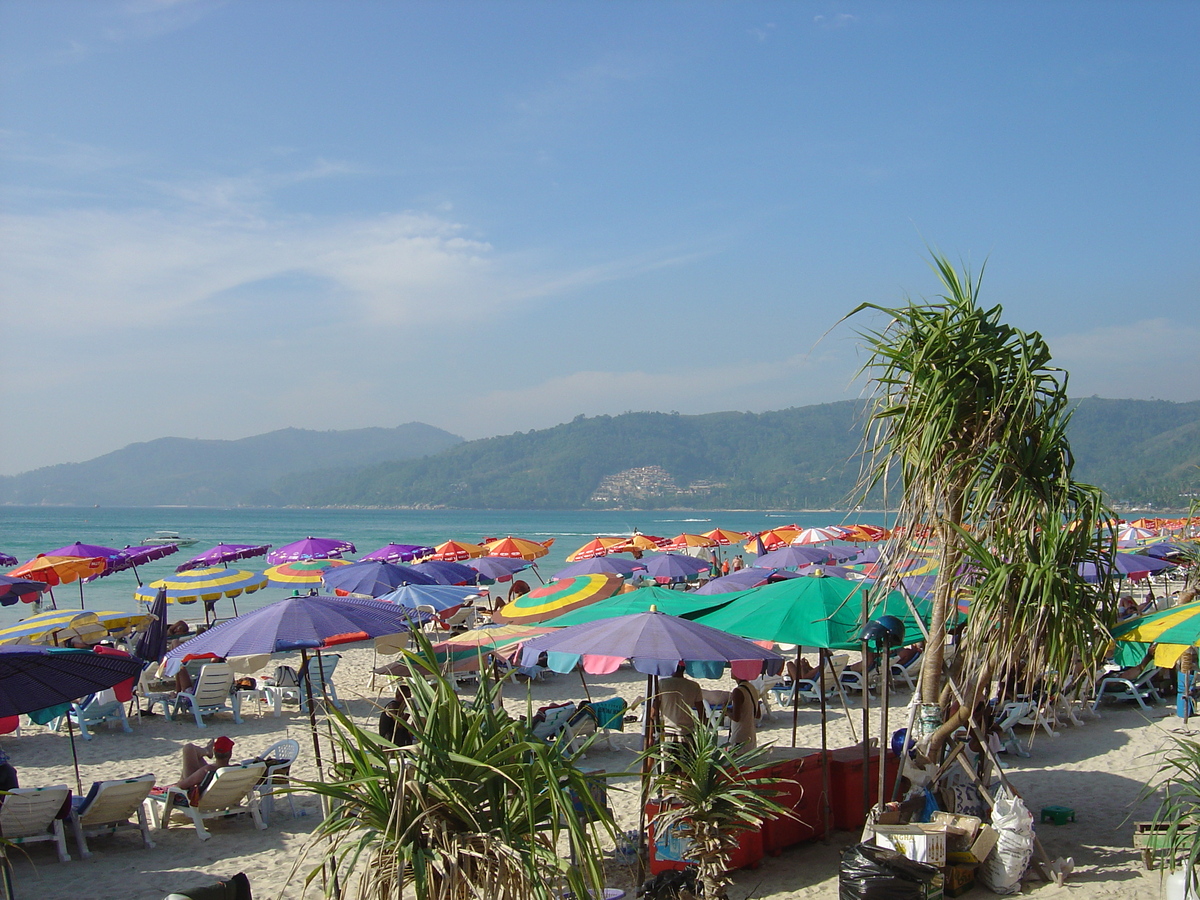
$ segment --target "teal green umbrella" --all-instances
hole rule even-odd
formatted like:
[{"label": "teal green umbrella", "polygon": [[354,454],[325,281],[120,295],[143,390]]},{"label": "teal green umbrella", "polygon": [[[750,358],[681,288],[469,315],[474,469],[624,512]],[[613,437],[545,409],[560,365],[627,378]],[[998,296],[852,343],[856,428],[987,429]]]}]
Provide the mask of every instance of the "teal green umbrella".
[{"label": "teal green umbrella", "polygon": [[689,619],[695,619],[701,614],[715,610],[727,604],[737,595],[705,596],[653,586],[648,586],[632,591],[616,594],[586,606],[566,612],[544,622],[555,627],[567,627],[615,617],[647,612],[654,608],[663,613]]}]

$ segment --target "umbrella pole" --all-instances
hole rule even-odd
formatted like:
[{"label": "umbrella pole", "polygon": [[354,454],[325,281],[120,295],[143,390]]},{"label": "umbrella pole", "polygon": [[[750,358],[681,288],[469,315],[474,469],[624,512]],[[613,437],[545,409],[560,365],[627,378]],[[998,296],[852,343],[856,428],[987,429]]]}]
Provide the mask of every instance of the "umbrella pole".
[{"label": "umbrella pole", "polygon": [[[649,756],[644,753],[642,763],[639,811],[638,840],[638,868],[636,882],[640,884],[645,877],[645,856],[647,851],[646,818],[646,807],[649,800],[650,768],[652,764]],[[657,716],[657,692],[656,675],[647,675],[647,686],[645,720],[643,727],[643,751],[649,750],[654,740],[654,721]]]},{"label": "umbrella pole", "polygon": [[[311,678],[306,675],[304,679],[308,705],[310,725],[316,764],[319,778],[323,781],[322,757],[320,747],[318,726],[316,718],[315,705],[311,687]],[[301,648],[302,664],[302,672],[306,671],[309,659],[306,648]]]},{"label": "umbrella pole", "polygon": [[84,597],[83,583],[83,579],[79,577],[78,582],[79,586],[80,602],[80,608],[81,610],[85,608]]},{"label": "umbrella pole", "polygon": [[64,714],[66,719],[71,748],[74,769],[77,785],[77,795],[82,797],[83,795],[75,738],[70,716],[70,708]]},{"label": "umbrella pole", "polygon": [[890,642],[885,640],[882,645],[881,678],[881,714],[880,747],[878,789],[878,805],[882,811],[885,800],[886,780],[886,760],[888,729],[889,702],[890,660]]},{"label": "umbrella pole", "polygon": [[56,601],[53,594],[52,587],[48,589],[52,604],[52,609],[57,610],[57,606]]},{"label": "umbrella pole", "polygon": [[[799,677],[802,646],[797,645],[796,656],[796,670],[793,677],[792,704],[792,726],[791,745],[794,749],[797,745],[798,715],[798,704],[799,700],[796,688],[796,682]],[[822,691],[823,689],[823,673],[822,671]],[[822,704],[825,702],[822,697]]]},{"label": "umbrella pole", "polygon": [[824,648],[818,648],[820,670],[819,675],[819,683],[821,714],[821,756],[822,778],[822,812],[824,831],[827,841],[831,828],[831,814],[828,748],[826,690],[826,670],[828,663],[829,652]]},{"label": "umbrella pole", "polygon": [[[863,779],[862,786],[863,811],[865,816],[871,807],[870,802],[871,789],[869,775],[870,750],[869,739],[869,720],[870,708],[869,699],[870,695],[869,688],[870,667],[869,662],[869,644],[865,638],[861,641],[862,713],[863,737],[862,742]],[[868,592],[864,589],[862,593],[862,628],[865,629],[868,618]],[[880,764],[882,768],[884,761],[881,754]]]},{"label": "umbrella pole", "polygon": [[587,684],[582,667],[580,667],[579,671],[582,685],[589,705],[593,703],[588,685]]}]

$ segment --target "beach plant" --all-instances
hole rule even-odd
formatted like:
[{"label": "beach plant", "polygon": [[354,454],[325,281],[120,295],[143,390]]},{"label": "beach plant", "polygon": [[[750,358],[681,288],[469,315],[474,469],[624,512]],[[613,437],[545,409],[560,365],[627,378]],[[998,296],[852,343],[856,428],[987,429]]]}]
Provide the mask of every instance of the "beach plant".
[{"label": "beach plant", "polygon": [[333,709],[332,726],[339,757],[325,781],[303,782],[301,787],[325,798],[330,811],[316,829],[307,852],[320,854],[324,862],[308,871],[307,884],[322,878],[327,896],[352,896],[365,900],[403,897],[429,900],[557,900],[566,889],[578,896],[600,895],[604,882],[600,835],[616,836],[610,812],[592,792],[597,775],[581,771],[563,745],[533,738],[525,720],[508,716],[499,700],[499,686],[484,677],[475,696],[459,695],[451,677],[443,673],[427,638],[414,631],[415,649],[404,653],[410,673],[407,724],[415,743],[400,749]]},{"label": "beach plant", "polygon": [[[945,291],[931,301],[892,306],[861,304],[846,317],[870,311],[887,317],[884,326],[859,332],[870,355],[862,371],[869,376],[874,396],[865,433],[863,474],[855,494],[861,499],[873,488],[899,482],[897,543],[919,535],[934,539],[937,569],[922,680],[922,704],[945,706],[945,641],[959,589],[976,575],[971,617],[988,630],[986,642],[961,641],[956,667],[985,680],[1001,665],[1033,673],[1047,659],[1066,666],[1073,657],[1092,655],[1110,617],[1107,602],[1069,574],[1073,565],[1101,552],[1095,534],[1108,515],[1098,489],[1072,480],[1073,459],[1066,433],[1070,417],[1066,372],[1052,366],[1049,347],[1039,333],[1019,330],[1001,321],[1002,307],[979,304],[982,274],[960,273],[943,257],[934,253],[931,264]],[[903,559],[906,547],[889,556]]]},{"label": "beach plant", "polygon": [[1147,800],[1162,791],[1162,798],[1152,821],[1163,830],[1156,833],[1157,843],[1156,854],[1160,860],[1163,871],[1174,871],[1183,856],[1188,888],[1187,897],[1200,892],[1200,880],[1195,869],[1200,862],[1200,741],[1185,736],[1170,735],[1175,747],[1164,750],[1159,769],[1142,790],[1139,801]]},{"label": "beach plant", "polygon": [[707,900],[723,900],[727,897],[729,861],[745,831],[760,828],[767,818],[795,815],[776,801],[782,789],[779,778],[763,774],[768,761],[769,747],[746,749],[720,743],[718,728],[703,723],[685,739],[658,742],[643,752],[642,759],[651,769],[650,788],[662,803],[654,824],[659,834],[672,827],[689,842],[689,858],[696,862],[698,897]]}]

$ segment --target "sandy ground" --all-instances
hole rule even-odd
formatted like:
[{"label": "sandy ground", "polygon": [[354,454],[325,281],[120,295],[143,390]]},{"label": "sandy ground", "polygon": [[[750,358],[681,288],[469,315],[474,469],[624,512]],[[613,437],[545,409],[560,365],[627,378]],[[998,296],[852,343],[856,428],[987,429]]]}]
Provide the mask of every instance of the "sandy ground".
[{"label": "sandy ground", "polygon": [[[1133,821],[1152,817],[1154,802],[1136,805],[1137,794],[1156,766],[1153,755],[1179,723],[1162,707],[1148,716],[1132,706],[1105,706],[1101,717],[1049,739],[1042,731],[1034,737],[1031,758],[1010,760],[1009,776],[1035,814],[1046,804],[1073,806],[1078,821],[1063,826],[1039,825],[1037,833],[1051,857],[1073,857],[1076,867],[1066,886],[1056,887],[1027,876],[1025,891],[1041,898],[1150,898],[1160,896],[1159,875],[1145,872],[1132,848]],[[57,863],[51,843],[35,844],[13,853],[18,898],[119,897],[129,900],[151,900],[243,871],[249,876],[256,897],[317,897],[320,888],[303,889],[303,872],[293,868],[318,818],[316,798],[301,794],[294,799],[300,816],[293,818],[286,801],[278,802],[267,830],[257,831],[247,816],[211,823],[212,840],[201,842],[189,824],[153,833],[156,849],[144,850],[135,831],[90,840],[93,858],[81,860],[69,834],[70,863]],[[101,729],[90,742],[76,741],[84,786],[94,780],[154,773],[162,784],[178,778],[180,747],[187,742],[204,743],[222,733],[235,739],[234,759],[253,756],[281,737],[295,737],[303,748],[295,771],[303,778],[316,777],[309,724],[294,705],[285,705],[281,719],[267,710],[249,712],[240,726],[222,714],[201,731],[190,717],[168,722],[160,716],[133,722],[133,734]],[[735,875],[731,898],[836,898],[839,851],[859,836],[837,831],[829,841],[798,845]],[[19,770],[22,786],[74,785],[69,738],[38,726],[25,726],[20,736],[0,736],[0,744]],[[371,689],[372,649],[347,649],[336,679],[339,693],[359,723],[374,723],[383,684]],[[535,705],[586,697],[579,676],[574,673],[506,689],[506,703],[514,714],[524,713],[527,689]],[[639,741],[636,733],[615,734],[611,750],[601,740],[589,753],[583,765],[617,772],[628,769]],[[599,700],[619,694],[630,700],[643,694],[645,678],[627,667],[607,678],[588,678],[591,697]],[[636,792],[611,790],[609,798],[623,830],[637,827]],[[800,709],[798,746],[819,747],[819,712],[812,706]],[[776,710],[759,739],[791,745],[791,713]],[[853,744],[847,715],[839,709],[831,715],[830,747]],[[633,892],[633,871],[610,860],[610,884]],[[908,692],[895,693],[890,728],[902,727]],[[861,728],[861,707],[850,708],[855,729]],[[705,688],[730,689],[727,682],[704,682]],[[978,887],[965,896],[992,896]]]}]

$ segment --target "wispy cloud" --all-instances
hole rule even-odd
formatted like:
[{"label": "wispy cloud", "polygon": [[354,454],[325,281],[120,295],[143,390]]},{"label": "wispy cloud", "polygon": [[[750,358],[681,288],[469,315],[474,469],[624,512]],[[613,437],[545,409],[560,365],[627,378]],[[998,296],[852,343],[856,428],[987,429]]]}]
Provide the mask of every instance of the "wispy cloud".
[{"label": "wispy cloud", "polygon": [[859,17],[856,15],[844,13],[829,15],[818,15],[814,17],[814,23],[823,28],[830,29],[843,28],[851,26],[859,21]]},{"label": "wispy cloud", "polygon": [[1200,359],[1195,348],[1200,345],[1200,328],[1186,323],[1160,318],[1127,321],[1121,325],[1069,333],[1048,338],[1055,364],[1070,372],[1069,386],[1073,396],[1097,395],[1112,398],[1152,398],[1182,402],[1197,400],[1200,381]]},{"label": "wispy cloud", "polygon": [[766,42],[772,34],[776,27],[775,23],[764,23],[766,24],[749,29],[748,33],[760,43]]}]

